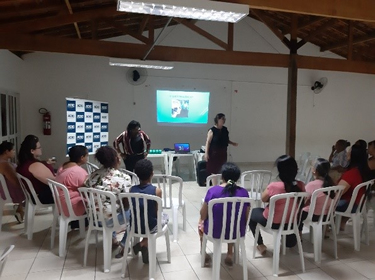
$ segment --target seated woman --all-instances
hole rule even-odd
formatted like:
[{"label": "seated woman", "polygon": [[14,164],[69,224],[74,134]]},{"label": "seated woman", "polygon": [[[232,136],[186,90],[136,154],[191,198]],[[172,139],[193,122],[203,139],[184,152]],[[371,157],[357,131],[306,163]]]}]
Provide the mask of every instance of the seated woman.
[{"label": "seated woman", "polygon": [[[15,157],[14,143],[9,142],[5,141],[0,144],[0,172],[5,178],[9,193],[14,204],[18,204],[15,214],[15,217],[20,224],[23,220],[24,215],[24,211],[22,203],[25,199],[25,196],[19,183],[15,169],[15,165],[9,161]],[[5,199],[5,195],[2,188],[6,187],[4,185],[0,190],[0,194],[4,200]]]},{"label": "seated woman", "polygon": [[[119,193],[124,193],[131,185],[131,177],[117,169],[120,167],[120,159],[116,150],[108,146],[98,148],[95,154],[95,159],[102,165],[99,169],[90,174],[85,183],[85,187],[94,188],[100,190],[112,192],[116,197]],[[103,210],[106,215],[107,224],[109,225],[113,224],[111,204],[110,201],[104,200],[103,203]],[[125,225],[125,220],[129,221],[129,211],[125,211],[126,217],[123,217],[123,213],[122,213],[119,201],[116,205],[117,215],[120,223]],[[123,249],[125,246],[126,235],[125,233],[119,245],[116,232],[113,232],[113,246],[121,245]]]},{"label": "seated woman", "polygon": [[[315,180],[308,183],[305,187],[305,191],[311,194],[316,190],[322,188],[334,186],[332,179],[329,175],[330,167],[330,163],[326,160],[322,158],[318,158],[313,169],[313,173]],[[316,204],[314,211],[313,218],[312,216],[312,221],[318,221],[320,217],[323,213],[322,213],[327,193],[321,193],[319,197],[317,197]],[[310,202],[311,197],[305,202],[305,206],[302,210],[301,217],[301,221],[299,226],[300,236],[303,228],[303,221],[307,218],[310,206]],[[326,212],[323,214],[325,215],[328,213],[329,207],[335,195],[333,192],[329,194],[330,198],[329,204],[327,204]]]},{"label": "seated woman", "polygon": [[[354,188],[359,184],[371,179],[371,175],[370,170],[368,164],[368,156],[365,150],[358,146],[353,145],[349,154],[350,165],[349,163],[348,169],[342,176],[338,184],[345,186],[342,197],[338,203],[336,210],[342,212],[346,211],[352,196]],[[355,212],[361,199],[364,194],[363,188],[362,191],[358,193],[355,203],[351,212]],[[347,217],[342,217],[341,221],[340,230],[345,230],[345,225],[348,219]]]},{"label": "seated woman", "polygon": [[[85,208],[78,189],[83,186],[86,179],[88,175],[87,171],[81,167],[81,166],[87,162],[88,156],[88,149],[84,146],[77,145],[70,148],[68,153],[69,155],[69,161],[64,163],[59,169],[56,176],[56,181],[63,184],[67,187],[72,205],[73,210],[76,215],[79,216],[83,215],[85,212]],[[62,206],[65,215],[68,215],[67,205],[64,202]],[[59,196],[63,196],[62,192]]]},{"label": "seated woman", "polygon": [[[241,171],[236,164],[228,162],[223,164],[221,170],[223,184],[214,186],[208,189],[205,199],[200,211],[200,219],[198,227],[201,243],[202,241],[203,233],[208,233],[208,225],[210,222],[208,219],[208,205],[209,201],[219,198],[236,197],[249,197],[248,191],[241,187],[237,186],[235,182],[241,177]],[[213,236],[220,237],[222,228],[221,221],[223,211],[222,207],[213,209],[214,213],[213,230]],[[229,266],[233,266],[233,244],[228,244],[227,255],[224,263]],[[246,232],[246,222],[239,227],[241,236],[244,236]],[[246,213],[246,221],[248,217],[250,209],[250,204],[242,210]],[[207,265],[210,261],[206,253],[205,262]],[[227,228],[229,228],[231,220],[227,219]],[[230,232],[225,232],[228,237]],[[232,210],[228,208],[228,213]]]},{"label": "seated woman", "polygon": [[19,163],[17,167],[17,172],[30,180],[41,203],[44,204],[50,204],[54,203],[54,199],[48,184],[47,179],[55,180],[55,176],[53,168],[51,164],[54,161],[50,160],[46,161],[48,162],[38,160],[42,153],[42,148],[40,143],[38,137],[31,135],[27,135],[21,145],[18,156]]},{"label": "seated woman", "polygon": [[[150,160],[144,159],[140,159],[135,165],[135,172],[139,179],[141,184],[133,186],[130,190],[130,193],[139,193],[157,196],[161,198],[162,196],[162,190],[151,184],[151,182],[153,175],[153,166]],[[156,232],[157,230],[157,203],[148,202],[148,225],[151,233]],[[142,253],[142,257],[143,263],[147,264],[149,263],[148,250],[148,238],[143,238],[142,241],[133,246],[133,250],[136,255],[140,252]],[[168,221],[168,216],[165,214],[163,214],[162,221],[164,226]],[[145,221],[141,218],[141,228],[145,228]]]},{"label": "seated woman", "polygon": [[375,140],[374,140],[368,143],[368,153],[369,157],[368,162],[369,169],[371,170],[371,173],[375,175]]},{"label": "seated woman", "polygon": [[333,147],[331,153],[329,157],[329,161],[331,165],[330,175],[334,182],[334,184],[338,182],[343,172],[345,172],[348,165],[347,153],[346,148],[350,146],[350,142],[346,141],[347,140],[339,139]]},{"label": "seated woman", "polygon": [[[299,192],[304,191],[304,185],[301,181],[296,181],[296,177],[298,170],[297,163],[294,158],[287,155],[283,155],[276,160],[276,164],[279,174],[278,176],[281,182],[271,182],[264,191],[261,198],[263,202],[269,202],[271,197],[275,195],[292,192]],[[254,236],[255,236],[255,231],[258,223],[264,226],[266,226],[269,213],[269,207],[268,204],[266,208],[256,208],[252,210],[249,226]],[[280,223],[282,219],[283,211],[285,204],[281,202],[275,205],[275,207],[272,228],[276,229],[280,227]],[[261,234],[260,232],[257,242],[258,246],[257,247],[258,250],[263,256],[266,252],[267,247],[264,244]]]}]

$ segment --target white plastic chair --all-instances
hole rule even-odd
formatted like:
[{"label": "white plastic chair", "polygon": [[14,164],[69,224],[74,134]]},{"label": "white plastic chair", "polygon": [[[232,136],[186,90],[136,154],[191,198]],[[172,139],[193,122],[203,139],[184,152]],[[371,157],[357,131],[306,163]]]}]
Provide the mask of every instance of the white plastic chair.
[{"label": "white plastic chair", "polygon": [[[183,230],[186,231],[186,208],[184,200],[182,199],[183,181],[180,177],[168,175],[159,174],[155,174],[152,179],[153,183],[157,182],[156,183],[157,187],[162,189],[162,201],[163,209],[172,209],[173,219],[173,241],[177,243],[178,235],[178,211],[181,207],[182,211],[183,221]],[[178,196],[174,195],[173,197],[173,192],[175,195],[178,187]],[[173,189],[177,189],[174,192]]]},{"label": "white plastic chair", "polygon": [[310,152],[306,152],[302,154],[301,154],[297,162],[298,168],[298,172],[296,178],[301,181],[304,181],[305,179],[305,174],[307,166],[309,165],[311,153]]},{"label": "white plastic chair", "polygon": [[[213,243],[212,278],[214,280],[220,279],[220,275],[221,253],[222,243],[234,243],[236,248],[241,248],[243,272],[243,279],[248,279],[247,262],[245,240],[246,234],[246,230],[251,215],[250,211],[256,205],[253,199],[241,197],[229,197],[227,198],[223,198],[210,200],[208,204],[208,233],[203,235],[201,250],[201,266],[204,267],[206,246],[207,246],[207,241],[211,241]],[[221,206],[222,211],[222,215],[220,216],[222,225],[221,230],[220,237],[216,239],[213,235],[213,227],[214,215],[216,223],[219,214],[213,212],[214,206],[216,212]],[[240,225],[245,228],[245,233],[242,237],[240,234]],[[238,249],[235,255],[235,262],[238,263]],[[249,215],[246,217],[247,210],[249,210]],[[227,220],[230,221],[228,226]],[[245,208],[250,207],[250,210]],[[226,238],[226,232],[228,235]]]},{"label": "white plastic chair", "polygon": [[[52,207],[53,221],[52,225],[55,225],[57,221],[57,214],[55,204],[42,204],[39,199],[30,180],[18,173],[17,174],[18,178],[21,186],[26,197],[26,206],[25,217],[26,215],[25,224],[25,228],[27,235],[28,240],[32,240],[33,234],[33,230],[35,214],[37,210],[45,208]],[[32,198],[34,199],[35,203],[34,205]]]},{"label": "white plastic chair", "polygon": [[[254,242],[254,249],[256,247],[260,229],[261,229],[270,234],[273,234],[273,245],[274,249],[273,258],[273,276],[278,276],[279,267],[280,247],[281,238],[283,238],[283,256],[286,252],[286,235],[295,234],[299,251],[302,270],[305,273],[305,267],[303,255],[302,244],[299,237],[298,224],[298,216],[302,203],[310,195],[305,192],[292,192],[283,194],[275,195],[270,198],[269,209],[269,216],[265,227],[259,224],[257,224]],[[275,212],[275,203],[285,203],[285,204],[281,222],[280,221],[280,226],[277,230],[272,228],[273,220]],[[255,258],[256,248],[253,251],[253,258]]]},{"label": "white plastic chair", "polygon": [[[99,231],[103,231],[103,247],[104,269],[104,273],[110,272],[111,268],[112,246],[112,232],[119,230],[123,227],[122,226],[119,221],[116,210],[116,201],[119,199],[111,192],[107,191],[103,191],[91,188],[82,187],[78,189],[81,195],[84,202],[86,208],[86,212],[88,216],[89,223],[89,227],[86,235],[84,255],[84,265],[86,267],[89,242],[90,237],[93,230]],[[102,198],[106,197],[110,199],[110,201],[112,212],[113,226],[108,226],[106,222],[109,221],[105,217]],[[124,219],[126,225],[127,223],[126,218],[124,213]],[[98,242],[96,234],[96,245]]]},{"label": "white plastic chair", "polygon": [[[121,204],[124,198],[128,199],[129,204],[129,208],[131,212],[131,224],[125,245],[124,252],[128,252],[128,250],[131,238],[148,238],[149,266],[149,279],[155,278],[156,270],[156,239],[162,236],[165,236],[167,252],[167,259],[169,264],[171,261],[170,244],[168,228],[168,224],[162,225],[162,199],[156,196],[137,193],[123,193],[119,195]],[[148,205],[149,201],[157,204],[157,231],[151,234],[148,224]],[[127,258],[125,253],[123,260],[121,275],[124,279],[127,267]],[[141,231],[142,225],[142,221],[144,221],[144,232]],[[141,217],[142,211],[143,212],[142,219]],[[143,206],[143,211],[140,210]],[[137,227],[134,227],[136,223]]]},{"label": "white plastic chair", "polygon": [[15,247],[15,245],[11,245],[7,248],[6,248],[0,258],[0,277],[1,277],[3,269],[7,260],[7,258],[10,253]]},{"label": "white plastic chair", "polygon": [[[363,218],[363,229],[365,233],[365,243],[369,246],[369,234],[367,218],[367,212],[366,207],[367,195],[369,191],[375,180],[371,180],[357,185],[353,191],[349,204],[345,212],[336,211],[336,229],[339,234],[339,230],[342,216],[347,217],[352,219],[353,227],[354,248],[356,251],[360,251],[361,233],[361,229],[360,225],[361,215]],[[361,190],[363,190],[365,195],[362,196],[355,212],[352,213],[353,208],[359,192]]]},{"label": "white plastic chair", "polygon": [[8,190],[8,187],[6,183],[5,177],[1,174],[0,175],[0,187],[3,191],[5,198],[4,200],[0,194],[0,232],[1,234],[2,226],[2,221],[4,206],[9,203],[13,204],[13,203],[12,199]]},{"label": "white plastic chair", "polygon": [[86,169],[89,175],[95,171],[99,169],[100,168],[96,165],[92,163],[88,162],[86,162]]},{"label": "white plastic chair", "polygon": [[207,190],[213,186],[215,181],[217,185],[218,184],[220,183],[222,178],[222,174],[212,174],[208,176],[207,175],[206,182],[206,190]]},{"label": "white plastic chair", "polygon": [[[321,188],[314,191],[311,197],[311,200],[308,215],[304,221],[304,225],[310,227],[310,234],[312,229],[313,234],[314,254],[314,261],[320,263],[321,261],[321,257],[323,234],[324,230],[327,225],[330,225],[332,230],[331,232],[333,237],[334,243],[334,250],[335,258],[338,259],[337,252],[337,240],[335,222],[334,220],[335,216],[335,210],[344,190],[344,186],[335,186],[331,187]],[[328,213],[325,215],[321,214],[317,222],[312,221],[317,202],[323,205],[321,213]],[[330,194],[332,191],[335,195],[333,199],[330,198]]]},{"label": "white plastic chair", "polygon": [[246,171],[241,173],[241,187],[245,188],[249,193],[250,198],[254,199],[257,207],[261,207],[262,202],[261,199],[261,195],[265,187],[266,187],[270,184],[272,176],[272,172],[267,170],[253,170],[251,171]]},{"label": "white plastic chair", "polygon": [[[66,244],[68,231],[69,227],[69,223],[72,221],[78,220],[79,222],[80,237],[83,238],[85,237],[85,219],[87,215],[78,216],[74,213],[71,202],[68,190],[65,185],[57,182],[50,179],[47,179],[52,193],[53,195],[58,214],[59,222],[59,256],[63,258],[66,254]],[[56,231],[56,223],[52,224],[51,237],[51,250],[53,250]],[[64,203],[67,207],[68,213],[64,213],[62,206]]]},{"label": "white plastic chair", "polygon": [[141,184],[140,183],[140,181],[137,175],[133,172],[129,171],[125,169],[120,169],[120,171],[130,176],[131,178],[131,182],[132,186],[137,185]]}]

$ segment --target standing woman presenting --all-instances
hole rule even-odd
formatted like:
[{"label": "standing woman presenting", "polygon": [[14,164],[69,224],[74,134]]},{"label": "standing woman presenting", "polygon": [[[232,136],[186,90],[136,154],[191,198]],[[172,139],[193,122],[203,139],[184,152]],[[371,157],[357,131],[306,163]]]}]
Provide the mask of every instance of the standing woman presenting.
[{"label": "standing woman presenting", "polygon": [[229,143],[234,146],[238,146],[238,143],[230,141],[229,136],[229,132],[224,125],[226,120],[224,113],[218,113],[214,119],[215,125],[209,129],[207,136],[206,146],[205,151],[205,158],[207,162],[206,169],[207,175],[215,174],[219,174],[222,166],[227,160],[227,147]]},{"label": "standing woman presenting", "polygon": [[[117,137],[113,143],[115,149],[121,156],[124,161],[127,170],[133,172],[135,167],[136,162],[147,157],[151,145],[151,141],[149,137],[145,132],[141,130],[141,124],[137,121],[133,120],[127,125],[127,130],[123,132]],[[122,146],[123,151],[121,151],[120,146]]]}]

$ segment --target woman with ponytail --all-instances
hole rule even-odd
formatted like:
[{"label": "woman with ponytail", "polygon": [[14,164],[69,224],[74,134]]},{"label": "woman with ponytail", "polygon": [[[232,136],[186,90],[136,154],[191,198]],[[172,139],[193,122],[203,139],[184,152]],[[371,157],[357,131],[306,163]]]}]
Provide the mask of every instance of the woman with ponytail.
[{"label": "woman with ponytail", "polygon": [[[281,181],[277,182],[271,182],[267,187],[262,194],[262,202],[269,202],[271,197],[275,195],[292,192],[299,192],[304,191],[304,183],[295,180],[298,171],[298,167],[294,158],[287,155],[283,155],[277,159],[275,164],[277,167],[279,174],[278,176]],[[266,226],[269,214],[269,205],[265,208],[256,208],[252,210],[249,226],[254,236],[255,236],[255,231],[258,223],[264,226]],[[276,229],[280,227],[280,223],[282,219],[283,211],[285,206],[285,202],[279,200],[275,205],[275,211],[272,228]],[[264,244],[261,234],[260,232],[257,242],[258,246],[257,247],[258,250],[263,256],[266,252],[267,247]]]},{"label": "woman with ponytail", "polygon": [[[329,176],[330,168],[330,164],[327,160],[322,158],[318,158],[313,168],[313,173],[315,180],[306,184],[305,191],[311,194],[317,189],[329,187],[334,186],[333,179]],[[323,208],[326,197],[324,196],[329,195],[331,200],[329,202],[326,209],[326,213],[324,215],[328,214],[330,204],[335,195],[333,192],[328,193],[321,193],[317,198],[313,216],[311,221],[318,221],[320,216],[322,215]],[[305,202],[305,206],[302,210],[301,221],[299,226],[300,236],[303,228],[303,221],[307,218],[309,210],[310,205],[310,198]]]},{"label": "woman with ponytail", "polygon": [[[241,172],[236,164],[228,162],[223,164],[221,169],[222,179],[222,184],[211,187],[207,192],[200,213],[200,219],[198,227],[201,242],[202,242],[203,232],[207,234],[209,221],[208,218],[208,204],[210,200],[219,198],[236,197],[249,197],[247,190],[237,185],[236,182],[240,178]],[[220,238],[222,227],[222,216],[223,210],[222,205],[217,205],[213,210],[214,214],[213,229],[213,238]],[[233,266],[233,244],[228,244],[227,256],[224,263],[229,266]],[[242,237],[246,234],[246,224],[240,225],[240,233]],[[249,214],[250,208],[249,204],[248,207],[243,209],[246,213],[246,221]],[[227,222],[227,229],[228,229],[231,221],[228,217]],[[209,258],[206,253],[206,264],[209,264]],[[229,206],[227,212],[230,216],[231,210]],[[229,231],[225,233],[229,237]]]}]

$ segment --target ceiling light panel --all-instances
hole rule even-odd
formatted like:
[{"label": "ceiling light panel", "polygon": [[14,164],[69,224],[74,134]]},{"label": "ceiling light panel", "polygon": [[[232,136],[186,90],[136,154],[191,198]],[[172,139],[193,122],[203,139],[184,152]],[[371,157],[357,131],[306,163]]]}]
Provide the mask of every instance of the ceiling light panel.
[{"label": "ceiling light panel", "polygon": [[118,0],[118,11],[121,11],[133,13],[150,14],[154,15],[171,17],[186,18],[201,20],[229,22],[235,23],[249,14],[249,6],[240,4],[221,2],[202,0],[151,0],[143,2],[141,1],[136,1]]}]

